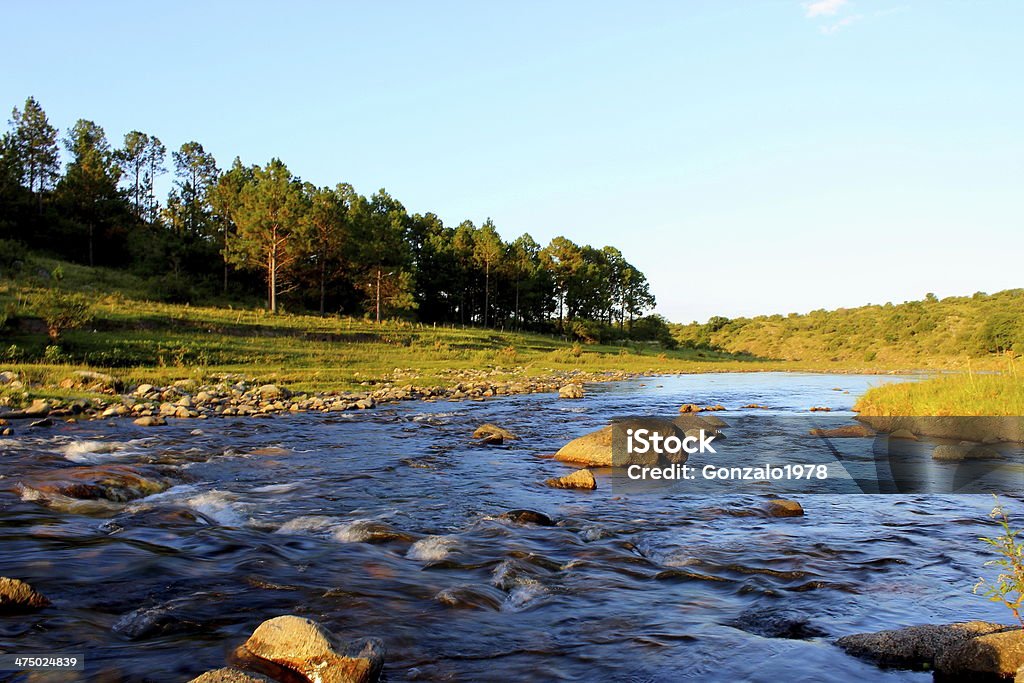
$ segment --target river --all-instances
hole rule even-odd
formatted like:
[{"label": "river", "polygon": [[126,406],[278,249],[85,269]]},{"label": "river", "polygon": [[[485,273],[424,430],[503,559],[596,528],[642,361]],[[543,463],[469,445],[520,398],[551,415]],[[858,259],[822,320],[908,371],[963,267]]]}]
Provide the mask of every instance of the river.
[{"label": "river", "polygon": [[[552,490],[539,483],[572,470],[548,457],[567,441],[625,413],[674,415],[681,403],[765,404],[764,416],[805,415],[810,406],[830,407],[829,420],[848,421],[855,397],[884,377],[766,373],[659,377],[593,386],[581,401],[559,400],[551,394],[503,397],[479,402],[409,402],[360,412],[172,421],[168,427],[142,428],[125,421],[97,421],[26,431],[0,441],[0,575],[24,579],[52,599],[53,606],[30,616],[0,617],[0,651],[84,652],[89,680],[183,681],[223,663],[262,620],[282,614],[309,615],[342,637],[376,636],[385,640],[387,680],[675,681],[680,679],[773,681],[928,680],[929,673],[879,669],[845,654],[831,643],[840,635],[906,625],[979,619],[1008,622],[1009,613],[971,592],[989,554],[977,538],[992,530],[986,519],[993,500],[987,495],[911,495],[795,494],[807,515],[788,519],[739,516],[728,511],[757,506],[763,495],[748,488],[739,493],[631,492],[599,470],[597,491]],[[35,495],[23,485],[60,468],[103,467],[113,464],[150,467],[173,482],[164,492],[123,503],[82,504]],[[497,423],[522,437],[497,447],[475,444],[469,434],[484,422]],[[517,507],[545,512],[556,526],[519,525],[498,516]],[[771,441],[757,457],[784,459]],[[744,411],[718,413],[729,422]]]}]

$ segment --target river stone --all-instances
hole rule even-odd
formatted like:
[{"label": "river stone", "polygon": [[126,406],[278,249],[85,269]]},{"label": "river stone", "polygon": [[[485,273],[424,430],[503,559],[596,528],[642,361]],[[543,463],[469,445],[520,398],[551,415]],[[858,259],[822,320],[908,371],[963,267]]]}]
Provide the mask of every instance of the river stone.
[{"label": "river stone", "polygon": [[998,451],[988,446],[974,445],[936,445],[932,452],[932,459],[940,461],[987,460],[1002,459],[1003,457]]},{"label": "river stone", "polygon": [[809,431],[810,435],[815,436],[833,438],[863,438],[876,436],[874,430],[862,424],[846,425],[837,428],[829,429],[813,429]]},{"label": "river stone", "polygon": [[539,526],[554,526],[555,522],[545,514],[530,510],[519,509],[506,512],[500,515],[500,518],[521,524],[533,524]]},{"label": "river stone", "polygon": [[679,413],[683,414],[688,413],[696,413],[701,411],[701,407],[696,404],[688,403],[680,406]]},{"label": "river stone", "polygon": [[938,652],[935,661],[936,668],[941,674],[965,678],[971,675],[986,674],[1007,678],[1014,676],[1017,670],[1024,665],[1024,630],[1017,628],[989,633],[948,645]]},{"label": "river stone", "polygon": [[771,517],[797,517],[804,516],[804,511],[799,502],[783,499],[773,499],[767,501],[763,509],[766,514]]},{"label": "river stone", "polygon": [[502,440],[496,443],[507,440],[517,440],[518,436],[507,430],[491,423],[487,423],[477,428],[472,434],[472,438],[477,439],[486,439],[489,437],[498,437]]},{"label": "river stone", "polygon": [[378,680],[383,665],[384,645],[379,639],[364,639],[340,646],[333,635],[314,620],[291,615],[277,617],[264,622],[258,627],[244,645],[245,650],[256,657],[275,663],[301,674],[310,680],[320,683],[367,683]]},{"label": "river stone", "polygon": [[145,427],[164,426],[167,424],[165,419],[160,416],[143,416],[134,420],[134,424]]},{"label": "river stone", "polygon": [[170,484],[169,480],[143,467],[135,468],[123,465],[98,465],[92,466],[64,468],[44,473],[32,478],[25,478],[24,483],[30,488],[45,494],[55,494],[81,500],[106,500],[116,502],[126,502],[164,491]]},{"label": "river stone", "polygon": [[897,439],[918,440],[916,435],[910,431],[906,429],[898,429],[889,433],[889,438]]},{"label": "river stone", "polygon": [[43,608],[51,604],[47,598],[33,589],[30,585],[20,580],[0,576],[0,615],[8,615],[23,614]]},{"label": "river stone", "polygon": [[267,384],[259,387],[258,392],[263,400],[271,400],[283,398],[287,398],[290,396],[290,392],[286,389],[273,384]]},{"label": "river stone", "polygon": [[245,672],[234,668],[226,667],[204,673],[188,682],[191,683],[273,683],[272,679],[262,675],[253,673]]},{"label": "river stone", "polygon": [[[627,453],[624,443],[620,445],[621,451],[618,458],[613,458],[613,443],[616,437],[616,431],[623,439],[627,429],[646,429],[659,434],[664,438],[675,436],[682,441],[685,437],[683,430],[673,421],[657,418],[625,418],[605,427],[577,438],[564,445],[554,456],[557,460],[575,463],[591,467],[627,466],[632,464],[647,465],[656,465],[659,461],[659,454],[652,449],[645,453]],[[676,456],[672,456],[672,460],[681,464],[686,462],[687,455],[684,451]]]},{"label": "river stone", "polygon": [[944,625],[921,625],[870,633],[855,634],[839,638],[835,644],[851,655],[872,660],[881,664],[903,666],[911,668],[921,668],[934,666],[940,653],[953,650],[959,645],[975,637],[1006,630],[1006,626],[987,622],[974,621]]},{"label": "river stone", "polygon": [[567,384],[559,388],[558,392],[559,394],[559,398],[566,399],[580,399],[584,398],[584,391],[582,386],[578,384],[573,383]]},{"label": "river stone", "polygon": [[144,383],[137,386],[134,392],[137,395],[141,396],[149,393],[154,391],[155,387],[153,385]]},{"label": "river stone", "polygon": [[96,388],[113,392],[120,392],[123,388],[123,382],[119,379],[109,374],[91,371],[75,371],[72,375],[72,381],[74,386],[84,386]]},{"label": "river stone", "polygon": [[568,475],[548,479],[544,482],[548,487],[563,489],[584,489],[593,490],[597,488],[597,483],[591,471],[584,468]]}]

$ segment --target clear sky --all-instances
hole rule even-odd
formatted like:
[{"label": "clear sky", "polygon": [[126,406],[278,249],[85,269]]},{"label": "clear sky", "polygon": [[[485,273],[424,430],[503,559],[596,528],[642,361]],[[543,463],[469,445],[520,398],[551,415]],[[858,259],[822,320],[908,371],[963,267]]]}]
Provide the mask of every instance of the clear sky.
[{"label": "clear sky", "polygon": [[34,94],[62,130],[82,116],[102,124],[114,142],[132,128],[158,135],[170,148],[195,138],[226,166],[235,155],[256,164],[278,155],[304,180],[331,185],[344,179],[365,194],[384,186],[412,212],[434,211],[448,224],[491,217],[506,240],[528,231],[542,244],[559,233],[581,243],[617,245],[650,278],[660,312],[673,320],[809,310],[1024,287],[1024,1],[891,0],[599,2],[425,2],[35,2],[3,0],[5,62],[0,71],[0,106],[8,109]]}]

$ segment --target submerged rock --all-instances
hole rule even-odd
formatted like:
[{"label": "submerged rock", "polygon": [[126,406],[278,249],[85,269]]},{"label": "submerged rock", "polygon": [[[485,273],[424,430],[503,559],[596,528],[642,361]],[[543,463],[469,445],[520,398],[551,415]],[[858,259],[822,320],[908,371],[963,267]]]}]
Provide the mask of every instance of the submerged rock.
[{"label": "submerged rock", "polygon": [[806,614],[782,609],[773,608],[743,614],[729,624],[746,632],[768,638],[780,638],[801,640],[825,636],[826,632],[814,624]]},{"label": "submerged rock", "polygon": [[540,526],[554,526],[555,522],[549,517],[542,513],[530,510],[522,509],[517,509],[500,514],[500,518],[521,524],[532,524]]},{"label": "submerged rock", "polygon": [[0,576],[0,615],[11,615],[28,613],[48,606],[50,602],[46,597],[36,591],[28,584],[20,580]]},{"label": "submerged rock", "polygon": [[566,489],[584,489],[593,490],[597,488],[597,484],[592,472],[585,468],[561,477],[548,478],[545,482],[546,485],[553,488]]},{"label": "submerged rock", "polygon": [[259,671],[260,659],[272,663],[319,683],[368,683],[379,680],[384,658],[384,645],[379,639],[371,638],[357,640],[347,644],[340,644],[332,633],[313,620],[291,615],[277,617],[263,622],[235,655],[248,667]]},{"label": "submerged rock", "polygon": [[975,637],[1005,631],[1008,627],[998,624],[976,621],[943,625],[921,625],[870,633],[855,634],[839,638],[835,644],[851,655],[872,660],[880,664],[901,666],[914,669],[934,666],[940,654]]},{"label": "submerged rock", "polygon": [[490,586],[478,584],[467,584],[444,589],[438,592],[434,597],[436,601],[448,607],[464,609],[469,608],[485,608],[495,610],[499,610],[506,597],[502,591]]},{"label": "submerged rock", "polygon": [[243,671],[235,668],[226,667],[204,673],[188,682],[191,683],[273,683],[273,680],[262,675]]},{"label": "submerged rock", "polygon": [[580,399],[584,398],[584,390],[582,386],[578,384],[566,384],[558,389],[559,398],[564,399]]},{"label": "submerged rock", "polygon": [[120,465],[97,466],[65,468],[45,473],[37,477],[24,480],[23,485],[43,494],[54,494],[80,500],[104,500],[116,502],[126,502],[164,491],[170,486],[170,481],[151,470]]},{"label": "submerged rock", "polygon": [[798,517],[804,515],[804,511],[799,502],[785,499],[773,499],[766,502],[763,509],[766,514],[771,517]]}]

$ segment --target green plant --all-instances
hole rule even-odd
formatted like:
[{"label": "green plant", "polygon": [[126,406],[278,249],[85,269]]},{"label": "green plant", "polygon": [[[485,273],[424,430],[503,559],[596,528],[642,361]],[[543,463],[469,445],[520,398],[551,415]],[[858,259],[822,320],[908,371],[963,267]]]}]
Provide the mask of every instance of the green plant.
[{"label": "green plant", "polygon": [[999,567],[999,573],[992,582],[981,577],[974,587],[974,593],[981,593],[991,601],[1002,604],[1008,608],[1024,629],[1024,618],[1021,614],[1021,608],[1024,601],[1024,544],[1018,543],[1016,539],[1021,530],[1011,530],[1009,516],[1004,507],[998,503],[998,498],[994,496],[996,504],[989,516],[997,521],[1002,530],[1000,535],[993,537],[981,537],[980,540],[990,545],[1002,556],[998,559],[987,561],[984,566]]},{"label": "green plant", "polygon": [[45,363],[56,364],[62,363],[67,359],[59,345],[49,345],[44,348],[43,359]]},{"label": "green plant", "polygon": [[49,290],[34,297],[32,308],[37,315],[43,319],[46,325],[49,338],[56,343],[64,331],[81,327],[89,323],[93,319],[92,305],[88,298],[80,294],[63,292],[56,290]]}]

